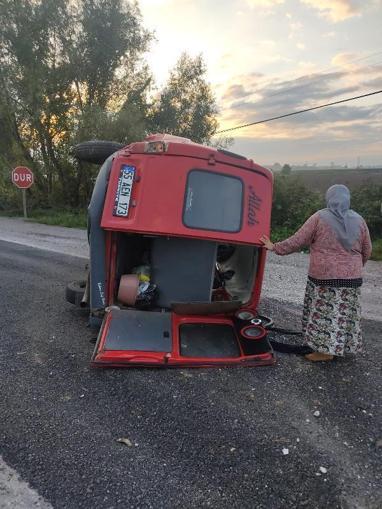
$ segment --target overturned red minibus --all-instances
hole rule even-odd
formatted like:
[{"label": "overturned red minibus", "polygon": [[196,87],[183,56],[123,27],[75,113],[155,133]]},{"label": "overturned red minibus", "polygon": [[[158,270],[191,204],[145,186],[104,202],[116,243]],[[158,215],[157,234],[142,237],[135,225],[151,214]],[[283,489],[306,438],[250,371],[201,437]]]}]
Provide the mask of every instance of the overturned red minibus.
[{"label": "overturned red minibus", "polygon": [[274,364],[274,355],[257,312],[263,277],[266,253],[260,241],[262,234],[269,235],[271,211],[273,177],[270,171],[239,155],[223,150],[200,145],[180,137],[158,134],[124,147],[100,142],[89,142],[78,145],[75,152],[80,159],[103,163],[97,178],[89,207],[88,229],[90,252],[89,273],[86,287],[77,291],[73,283],[67,289],[67,300],[89,306],[91,326],[101,326],[91,363],[98,367],[130,367],[137,366],[188,367],[240,365],[245,366]]}]

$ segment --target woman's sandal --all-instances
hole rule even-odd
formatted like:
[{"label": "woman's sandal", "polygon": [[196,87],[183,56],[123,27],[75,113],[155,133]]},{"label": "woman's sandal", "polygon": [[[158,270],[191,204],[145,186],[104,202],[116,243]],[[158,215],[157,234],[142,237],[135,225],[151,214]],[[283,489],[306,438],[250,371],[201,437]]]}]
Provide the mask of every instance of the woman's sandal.
[{"label": "woman's sandal", "polygon": [[334,356],[329,354],[326,354],[318,352],[313,352],[304,356],[307,360],[314,362],[328,361],[332,361],[334,358]]}]

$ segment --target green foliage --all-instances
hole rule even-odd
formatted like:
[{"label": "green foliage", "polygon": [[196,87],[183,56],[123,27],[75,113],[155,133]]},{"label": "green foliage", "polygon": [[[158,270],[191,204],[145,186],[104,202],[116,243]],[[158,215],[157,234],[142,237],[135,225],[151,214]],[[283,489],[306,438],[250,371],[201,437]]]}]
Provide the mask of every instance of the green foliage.
[{"label": "green foliage", "polygon": [[371,259],[375,261],[382,261],[382,239],[378,239],[373,241],[373,249]]},{"label": "green foliage", "polygon": [[0,155],[0,209],[18,206],[19,197],[9,180],[9,172],[15,165],[27,165],[34,171],[36,183],[28,194],[30,203],[43,206],[79,207],[87,204],[98,168],[90,165],[80,164],[72,158],[70,150],[73,145],[91,139],[104,139],[127,143],[142,139],[151,131],[171,132],[190,137],[196,141],[207,142],[216,129],[216,106],[209,86],[205,80],[205,66],[200,56],[195,59],[183,55],[171,75],[168,83],[158,99],[152,102],[151,95],[153,84],[152,75],[143,57],[152,39],[152,34],[143,27],[141,15],[136,1],[120,0],[79,0],[73,3],[62,0],[1,0],[0,5]]},{"label": "green foliage", "polygon": [[80,94],[79,100],[81,107],[96,105],[105,109],[111,100],[117,100],[120,93],[126,92],[125,87],[129,81],[134,81],[135,73],[140,66],[141,56],[148,48],[152,35],[142,27],[141,18],[137,4],[118,0],[82,0],[78,5],[76,14],[78,21],[78,34],[73,34],[71,53],[71,60],[75,65],[73,78],[77,84],[78,81]]},{"label": "green foliage", "polygon": [[276,175],[274,185],[273,205],[272,214],[272,228],[283,228],[287,230],[295,230],[301,226],[311,214],[323,207],[323,197],[318,193],[307,189],[297,178],[283,175]]},{"label": "green foliage", "polygon": [[151,115],[151,131],[165,132],[189,138],[196,142],[203,143],[208,142],[215,132],[217,127],[216,115],[217,111],[216,104],[209,85],[205,80],[206,68],[201,55],[193,58],[183,53],[170,75],[168,82],[158,100],[154,103]]},{"label": "green foliage", "polygon": [[370,185],[366,186],[363,186],[353,191],[352,194],[351,204],[353,209],[363,216],[367,223],[371,234],[375,238],[382,238],[382,186]]},{"label": "green foliage", "polygon": [[292,169],[290,165],[288,164],[284,164],[281,170],[281,174],[284,175],[290,175],[292,171]]},{"label": "green foliage", "polygon": [[272,241],[275,242],[279,242],[284,240],[295,233],[295,229],[279,226],[275,226],[272,230]]},{"label": "green foliage", "polygon": [[11,173],[6,166],[2,166],[0,161],[0,211],[7,210],[11,209],[17,201],[17,195],[20,194],[14,185],[10,184],[10,175]]},{"label": "green foliage", "polygon": [[[324,195],[307,189],[301,181],[296,177],[289,177],[281,175],[276,175],[275,180],[272,214],[272,241],[277,242],[285,239],[294,233],[306,220],[309,216],[321,208],[325,207]],[[382,186],[375,186],[369,185],[358,188],[352,192],[352,208],[362,215],[369,227],[373,243],[373,249],[372,260],[382,260]]]}]

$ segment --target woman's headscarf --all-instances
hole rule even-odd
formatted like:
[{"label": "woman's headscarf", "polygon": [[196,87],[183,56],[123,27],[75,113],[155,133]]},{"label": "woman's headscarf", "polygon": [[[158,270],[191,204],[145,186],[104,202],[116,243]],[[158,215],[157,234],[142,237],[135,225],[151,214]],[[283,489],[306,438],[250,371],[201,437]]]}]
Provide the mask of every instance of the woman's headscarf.
[{"label": "woman's headscarf", "polygon": [[359,237],[361,233],[361,227],[363,220],[361,216],[354,211],[350,209],[350,191],[345,185],[333,185],[326,191],[326,198],[327,208],[319,211],[320,216],[334,231],[338,240],[347,251],[351,251],[352,247]]}]

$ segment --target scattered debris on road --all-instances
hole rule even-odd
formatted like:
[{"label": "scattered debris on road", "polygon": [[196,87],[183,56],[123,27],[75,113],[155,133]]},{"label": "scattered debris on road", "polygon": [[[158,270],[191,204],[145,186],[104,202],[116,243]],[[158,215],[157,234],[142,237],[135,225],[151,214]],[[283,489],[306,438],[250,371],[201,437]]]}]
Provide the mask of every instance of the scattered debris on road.
[{"label": "scattered debris on road", "polygon": [[133,445],[131,441],[127,438],[118,438],[117,441],[118,442],[123,444],[129,447],[132,447]]}]

